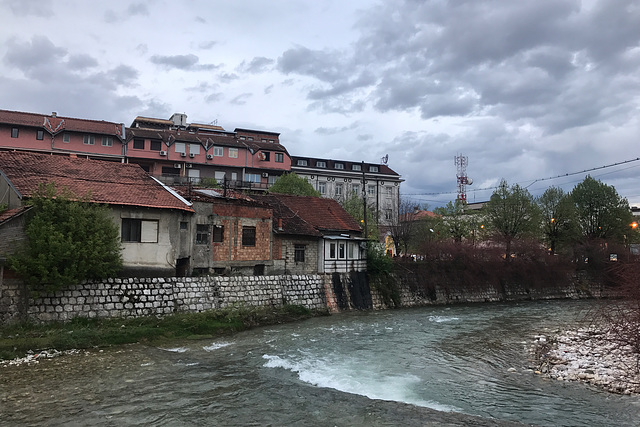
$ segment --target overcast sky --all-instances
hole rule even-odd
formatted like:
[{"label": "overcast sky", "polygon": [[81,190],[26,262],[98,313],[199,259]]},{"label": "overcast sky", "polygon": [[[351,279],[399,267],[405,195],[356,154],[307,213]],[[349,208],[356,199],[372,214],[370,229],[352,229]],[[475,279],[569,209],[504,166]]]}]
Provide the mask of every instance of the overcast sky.
[{"label": "overcast sky", "polygon": [[[584,174],[541,180],[640,158],[640,1],[610,0],[386,0],[306,0],[162,1],[0,0],[0,109],[15,110],[130,123],[138,115],[167,118],[174,112],[186,112],[189,122],[216,123],[228,130],[241,127],[279,132],[281,141],[292,155],[375,162],[388,153],[390,167],[405,178],[401,191],[407,198],[433,208],[456,198],[455,154],[468,156],[467,174],[475,183],[467,188],[468,201],[485,201],[502,178],[527,187],[536,196],[553,184],[569,191],[584,178]],[[640,160],[591,171],[591,175],[613,186],[634,205],[640,206]]]}]

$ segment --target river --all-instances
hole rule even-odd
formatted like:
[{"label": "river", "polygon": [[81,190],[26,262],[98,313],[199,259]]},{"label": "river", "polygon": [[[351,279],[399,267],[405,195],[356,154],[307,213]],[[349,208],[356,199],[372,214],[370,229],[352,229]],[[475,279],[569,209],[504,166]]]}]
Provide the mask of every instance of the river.
[{"label": "river", "polygon": [[581,323],[594,303],[586,300],[517,303],[443,306],[371,312],[350,312],[295,323],[256,329],[222,339],[178,342],[163,348],[139,345],[69,355],[29,365],[0,367],[0,425],[297,425],[320,426],[389,425],[508,425],[512,422],[549,426],[637,426],[640,419],[640,397],[609,394],[582,384],[548,380],[529,371],[528,350],[534,335]]}]

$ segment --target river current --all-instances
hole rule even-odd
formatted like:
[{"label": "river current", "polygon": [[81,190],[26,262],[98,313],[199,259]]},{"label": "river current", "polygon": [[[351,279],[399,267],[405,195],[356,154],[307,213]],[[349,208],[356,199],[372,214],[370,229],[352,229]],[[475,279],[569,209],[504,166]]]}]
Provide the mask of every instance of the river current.
[{"label": "river current", "polygon": [[0,425],[312,425],[507,425],[511,422],[549,426],[631,426],[640,424],[640,397],[613,395],[582,384],[548,380],[529,371],[528,350],[535,335],[583,323],[594,303],[587,300],[443,306],[372,312],[351,312],[284,325],[261,328],[220,339],[177,342],[164,348],[136,345],[66,356],[30,365],[0,367]]}]

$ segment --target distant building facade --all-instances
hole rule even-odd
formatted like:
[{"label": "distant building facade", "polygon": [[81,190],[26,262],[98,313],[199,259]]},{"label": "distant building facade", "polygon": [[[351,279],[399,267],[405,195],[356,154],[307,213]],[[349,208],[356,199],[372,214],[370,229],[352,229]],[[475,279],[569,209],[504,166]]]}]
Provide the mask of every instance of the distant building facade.
[{"label": "distant building facade", "polygon": [[392,223],[393,219],[397,217],[399,204],[401,176],[384,164],[377,164],[306,157],[292,156],[291,170],[300,176],[308,180],[316,190],[320,192],[322,196],[341,202],[355,194],[361,198],[366,197],[367,204],[373,208],[379,223],[383,225]]}]

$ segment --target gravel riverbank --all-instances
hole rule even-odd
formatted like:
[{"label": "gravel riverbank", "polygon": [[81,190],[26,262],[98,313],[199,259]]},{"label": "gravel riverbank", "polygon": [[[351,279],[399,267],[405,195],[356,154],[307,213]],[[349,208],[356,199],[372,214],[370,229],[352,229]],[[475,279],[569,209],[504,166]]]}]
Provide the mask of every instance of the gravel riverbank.
[{"label": "gravel riverbank", "polygon": [[558,331],[552,336],[539,335],[535,337],[534,342],[531,348],[535,365],[536,372],[552,379],[568,381],[577,381],[586,383],[613,393],[626,394],[640,394],[640,355],[633,352],[630,346],[622,346],[618,343],[606,332],[591,327],[565,331]]}]

